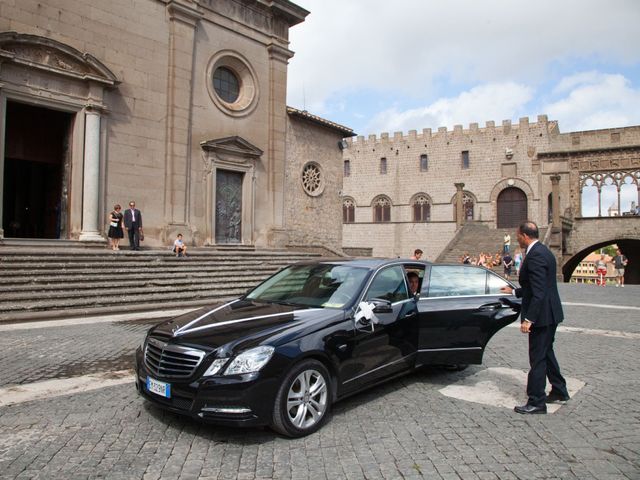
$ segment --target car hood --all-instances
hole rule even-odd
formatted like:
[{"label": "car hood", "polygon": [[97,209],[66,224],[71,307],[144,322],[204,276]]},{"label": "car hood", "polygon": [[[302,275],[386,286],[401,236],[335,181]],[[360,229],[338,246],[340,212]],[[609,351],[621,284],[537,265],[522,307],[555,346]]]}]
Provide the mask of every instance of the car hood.
[{"label": "car hood", "polygon": [[327,324],[345,319],[345,311],[336,309],[318,308],[256,302],[240,299],[224,304],[203,308],[178,317],[158,325],[151,330],[151,335],[172,338],[173,343],[196,345],[213,349],[223,346],[231,351],[240,343],[246,348],[267,342],[274,346],[323,327]]}]

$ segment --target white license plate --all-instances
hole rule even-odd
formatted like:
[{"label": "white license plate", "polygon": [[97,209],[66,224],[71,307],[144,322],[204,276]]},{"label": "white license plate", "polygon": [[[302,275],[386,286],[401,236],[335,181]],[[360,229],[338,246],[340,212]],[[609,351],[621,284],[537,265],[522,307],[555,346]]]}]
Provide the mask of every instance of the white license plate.
[{"label": "white license plate", "polygon": [[171,384],[159,381],[147,376],[146,387],[149,392],[153,393],[166,398],[171,398]]}]

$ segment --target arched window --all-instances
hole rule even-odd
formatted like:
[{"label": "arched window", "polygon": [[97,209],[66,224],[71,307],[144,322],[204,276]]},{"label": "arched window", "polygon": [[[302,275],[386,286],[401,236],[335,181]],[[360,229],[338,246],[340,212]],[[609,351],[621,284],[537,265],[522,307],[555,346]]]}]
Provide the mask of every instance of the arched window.
[{"label": "arched window", "polygon": [[374,199],[373,204],[373,221],[376,223],[390,222],[390,215],[391,201],[387,197],[381,196]]},{"label": "arched window", "polygon": [[426,222],[430,221],[430,202],[428,197],[423,194],[419,194],[414,198],[412,206],[413,208],[413,222]]},{"label": "arched window", "polygon": [[[463,213],[465,221],[472,221],[474,218],[474,206],[475,202],[474,197],[470,192],[464,191],[463,194]],[[456,194],[452,197],[453,215],[453,220],[457,222]]]},{"label": "arched window", "polygon": [[474,217],[474,200],[469,194],[465,192],[463,196],[463,210],[465,217],[465,221],[472,221]]},{"label": "arched window", "polygon": [[353,199],[347,198],[343,200],[343,223],[355,223],[355,203]]}]

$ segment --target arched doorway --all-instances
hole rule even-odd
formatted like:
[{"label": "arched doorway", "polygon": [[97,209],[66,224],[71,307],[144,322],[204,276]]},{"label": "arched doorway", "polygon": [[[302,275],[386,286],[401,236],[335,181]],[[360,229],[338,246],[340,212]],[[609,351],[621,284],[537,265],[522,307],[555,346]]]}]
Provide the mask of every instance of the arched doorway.
[{"label": "arched doorway", "polygon": [[528,213],[526,194],[520,189],[516,187],[508,187],[501,191],[497,199],[497,228],[514,228],[527,219]]}]

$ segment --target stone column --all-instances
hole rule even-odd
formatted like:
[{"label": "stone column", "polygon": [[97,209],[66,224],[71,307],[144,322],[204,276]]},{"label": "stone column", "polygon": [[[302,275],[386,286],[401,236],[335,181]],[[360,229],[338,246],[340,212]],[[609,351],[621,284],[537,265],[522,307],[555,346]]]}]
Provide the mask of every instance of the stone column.
[{"label": "stone column", "polygon": [[600,217],[602,216],[601,211],[601,187],[599,184],[597,187],[598,196],[597,194],[598,202],[598,217]]},{"label": "stone column", "polygon": [[293,52],[276,43],[271,43],[267,48],[269,55],[269,139],[267,156],[269,179],[269,190],[272,195],[273,220],[268,242],[273,247],[284,247],[288,241],[288,236],[284,226],[285,216],[284,212],[285,206],[284,194],[285,184],[285,164],[286,124],[287,120],[286,105],[287,67],[289,59],[293,56]]},{"label": "stone column", "polygon": [[458,227],[465,223],[463,205],[463,189],[465,185],[464,183],[455,183],[456,190],[456,223]]},{"label": "stone column", "polygon": [[[6,99],[2,94],[3,83],[0,81],[0,239],[4,238],[3,221],[2,223],[3,215],[3,207],[4,185],[4,164],[6,117]],[[0,60],[0,68],[2,67],[2,63]]]},{"label": "stone column", "polygon": [[552,223],[553,227],[559,228],[561,227],[560,220],[560,202],[559,187],[560,175],[551,175],[550,179],[552,183]]},{"label": "stone column", "polygon": [[190,143],[191,131],[190,122],[191,118],[194,48],[197,23],[204,14],[193,8],[193,3],[180,0],[170,0],[167,5],[169,28],[167,102],[165,176],[165,220],[168,225],[185,225],[188,219],[191,150]]},{"label": "stone column", "polygon": [[103,241],[104,239],[100,233],[98,227],[99,205],[99,197],[100,191],[99,187],[100,171],[100,112],[92,108],[88,107],[85,112],[85,130],[84,149],[83,182],[82,221],[82,230],[79,237],[80,241]]}]

